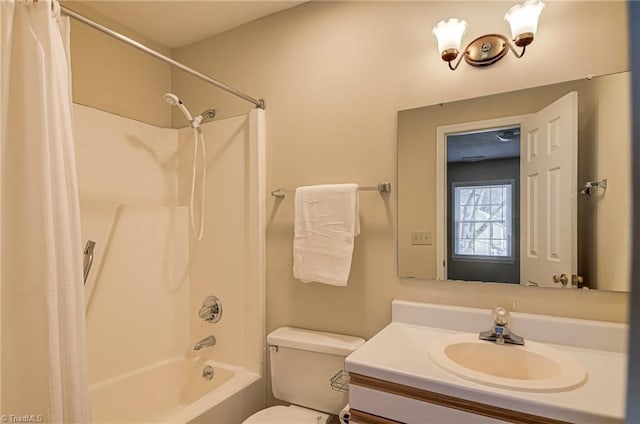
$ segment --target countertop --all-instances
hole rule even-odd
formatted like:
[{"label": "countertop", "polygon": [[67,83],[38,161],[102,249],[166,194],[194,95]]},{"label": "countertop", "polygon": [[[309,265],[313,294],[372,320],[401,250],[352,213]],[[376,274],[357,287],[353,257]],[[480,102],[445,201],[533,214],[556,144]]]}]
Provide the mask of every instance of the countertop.
[{"label": "countertop", "polygon": [[347,371],[429,391],[537,415],[574,422],[623,422],[624,418],[626,391],[626,373],[627,353],[559,344],[545,343],[572,356],[584,366],[588,374],[586,382],[577,388],[568,391],[548,393],[531,392],[497,388],[470,381],[457,376],[442,368],[432,361],[427,352],[429,342],[440,336],[463,332],[457,330],[438,328],[404,322],[392,322],[353,353],[346,358],[345,367]]}]

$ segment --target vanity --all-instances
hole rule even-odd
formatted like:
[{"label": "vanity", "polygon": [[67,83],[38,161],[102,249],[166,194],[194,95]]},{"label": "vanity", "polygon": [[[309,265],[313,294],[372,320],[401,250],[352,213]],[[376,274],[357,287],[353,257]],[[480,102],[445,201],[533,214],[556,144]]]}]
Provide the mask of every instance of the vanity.
[{"label": "vanity", "polygon": [[530,423],[624,423],[627,355],[627,325],[513,312],[510,316],[508,329],[525,339],[525,345],[521,346],[478,340],[478,334],[493,326],[491,310],[393,300],[392,322],[346,359],[345,368],[350,374],[349,390],[351,422],[360,424],[381,423],[490,423],[507,422]]}]

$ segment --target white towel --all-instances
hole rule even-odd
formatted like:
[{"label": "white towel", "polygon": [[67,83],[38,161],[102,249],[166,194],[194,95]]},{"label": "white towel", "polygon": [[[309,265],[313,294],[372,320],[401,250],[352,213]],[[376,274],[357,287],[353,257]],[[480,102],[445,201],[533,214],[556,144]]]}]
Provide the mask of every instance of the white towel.
[{"label": "white towel", "polygon": [[304,283],[315,282],[338,286],[346,286],[350,271],[355,236],[360,232],[358,213],[358,184],[335,184],[300,187],[296,189],[295,204],[294,244],[293,245],[294,259],[293,276]]}]

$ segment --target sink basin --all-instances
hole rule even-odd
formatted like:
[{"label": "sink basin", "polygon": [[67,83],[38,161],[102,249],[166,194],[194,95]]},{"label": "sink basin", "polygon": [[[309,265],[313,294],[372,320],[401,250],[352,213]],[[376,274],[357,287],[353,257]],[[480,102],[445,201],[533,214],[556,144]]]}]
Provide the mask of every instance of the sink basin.
[{"label": "sink basin", "polygon": [[463,378],[486,385],[523,391],[542,392],[555,392],[571,390],[586,382],[587,374],[583,366],[569,355],[559,350],[543,344],[527,341],[524,346],[511,345],[479,340],[477,334],[456,334],[435,339],[428,347],[429,357],[439,366]]}]

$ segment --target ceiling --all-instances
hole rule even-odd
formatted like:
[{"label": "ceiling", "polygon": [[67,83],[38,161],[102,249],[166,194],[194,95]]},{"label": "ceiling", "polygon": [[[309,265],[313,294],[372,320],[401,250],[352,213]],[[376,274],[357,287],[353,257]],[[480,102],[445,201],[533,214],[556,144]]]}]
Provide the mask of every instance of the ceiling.
[{"label": "ceiling", "polygon": [[471,133],[451,135],[447,135],[447,162],[474,162],[494,159],[520,157],[520,130],[518,126],[514,128],[505,128],[487,131],[482,131]]},{"label": "ceiling", "polygon": [[256,1],[233,0],[227,1],[187,1],[183,0],[165,1],[151,1],[147,0],[131,1],[95,1],[91,0],[82,2],[84,6],[94,10],[159,44],[171,49],[181,47],[204,39],[273,13],[293,7],[305,1],[272,1],[268,0]]}]

